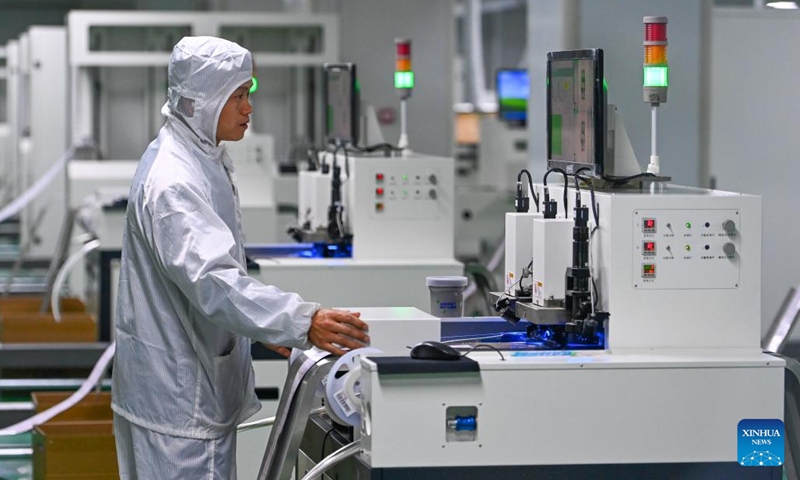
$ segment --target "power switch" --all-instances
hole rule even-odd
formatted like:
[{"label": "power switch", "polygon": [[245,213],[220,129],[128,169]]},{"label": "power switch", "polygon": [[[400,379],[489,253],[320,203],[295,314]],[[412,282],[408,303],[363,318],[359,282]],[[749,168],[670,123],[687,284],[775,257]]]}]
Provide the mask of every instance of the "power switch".
[{"label": "power switch", "polygon": [[734,221],[729,219],[725,220],[722,224],[723,229],[728,233],[734,233],[736,230],[736,225]]},{"label": "power switch", "polygon": [[723,251],[726,255],[730,256],[735,255],[736,251],[736,245],[730,242],[728,242],[723,245]]}]

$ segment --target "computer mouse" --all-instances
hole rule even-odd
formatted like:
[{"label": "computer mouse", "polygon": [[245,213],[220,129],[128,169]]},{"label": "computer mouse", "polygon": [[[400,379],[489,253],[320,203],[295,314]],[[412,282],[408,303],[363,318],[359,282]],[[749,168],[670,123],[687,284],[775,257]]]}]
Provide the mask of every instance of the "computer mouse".
[{"label": "computer mouse", "polygon": [[426,341],[416,345],[411,349],[410,356],[415,359],[434,360],[457,360],[461,358],[461,354],[451,346],[437,341]]}]

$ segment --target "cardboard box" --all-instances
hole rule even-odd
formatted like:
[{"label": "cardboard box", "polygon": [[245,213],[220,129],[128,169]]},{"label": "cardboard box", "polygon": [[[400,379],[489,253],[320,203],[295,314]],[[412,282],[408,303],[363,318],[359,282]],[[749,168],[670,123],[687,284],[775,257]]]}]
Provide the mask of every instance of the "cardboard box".
[{"label": "cardboard box", "polygon": [[[92,392],[70,409],[58,415],[46,423],[35,428],[33,434],[33,454],[34,480],[115,480],[119,479],[115,442],[113,431],[113,413],[110,406],[111,402],[111,392]],[[32,397],[38,414],[68,398],[73,392],[34,392]]]},{"label": "cardboard box", "polygon": [[[91,392],[76,405],[64,412],[56,416],[47,423],[91,421],[113,421],[113,412],[111,408],[111,392]],[[42,412],[67,399],[74,392],[33,392],[31,395],[35,408],[37,414]]]},{"label": "cardboard box", "polygon": [[52,314],[16,312],[17,313],[0,313],[0,343],[89,343],[97,341],[97,326],[92,316],[85,313],[63,313],[61,322],[56,322]]},{"label": "cardboard box", "polygon": [[34,480],[119,480],[119,475],[113,431],[113,421],[86,421],[46,423],[35,428],[33,436],[33,454]]},{"label": "cardboard box", "polygon": [[[0,298],[0,315],[7,313],[17,313],[22,312],[35,313],[39,312],[44,298],[40,296],[12,296],[14,297]],[[65,297],[61,299],[60,308],[62,313],[86,313],[86,306],[80,299],[71,297]],[[48,302],[48,310],[49,308],[49,300]]]}]

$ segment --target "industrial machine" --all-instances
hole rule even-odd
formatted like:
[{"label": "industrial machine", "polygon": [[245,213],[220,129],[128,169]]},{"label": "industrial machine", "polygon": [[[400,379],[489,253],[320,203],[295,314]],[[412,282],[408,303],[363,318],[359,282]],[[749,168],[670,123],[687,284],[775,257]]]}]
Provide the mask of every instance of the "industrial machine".
[{"label": "industrial machine", "polygon": [[[65,215],[64,206],[66,178],[63,168],[68,143],[65,123],[67,112],[67,91],[65,82],[59,83],[60,88],[51,86],[54,78],[66,80],[66,31],[63,27],[49,26],[33,26],[23,33],[18,40],[10,42],[7,48],[8,98],[7,112],[8,134],[7,170],[11,177],[8,182],[7,202],[18,201],[26,193],[24,208],[15,209],[17,214],[2,220],[11,220],[18,224],[19,254],[36,259],[49,259],[55,247],[59,229]],[[50,178],[49,188],[37,187],[37,180],[45,177]]]},{"label": "industrial machine", "polygon": [[[545,242],[550,253],[565,245],[568,254],[544,265],[541,277],[532,274],[542,300],[514,298],[503,315],[516,325],[492,318],[463,319],[460,325],[430,339],[446,341],[462,352],[478,347],[499,351],[475,352],[457,361],[414,361],[405,354],[385,359],[364,354],[357,383],[361,417],[352,434],[339,428],[327,451],[332,452],[350,440],[360,440],[357,457],[332,470],[348,478],[437,478],[459,475],[469,466],[471,478],[611,478],[625,474],[665,478],[725,478],[774,478],[787,458],[755,443],[744,455],[736,442],[741,421],[751,419],[784,420],[784,360],[760,351],[760,201],[757,196],[666,186],[662,192],[595,192],[599,223],[588,217],[586,236],[593,238],[585,251],[572,236],[581,236],[580,216],[564,219],[537,219],[532,223],[546,232],[533,240]],[[301,441],[301,474],[320,460],[321,439],[331,427],[330,420],[313,416]],[[744,469],[738,464],[752,452],[770,452],[778,457],[769,468]],[[586,278],[573,263],[573,250],[588,261]],[[589,191],[580,194],[584,205],[593,202]],[[521,411],[520,401],[534,409]],[[272,474],[258,478],[289,478]],[[554,186],[550,194],[561,197]]]},{"label": "industrial machine", "polygon": [[[249,243],[272,243],[284,240],[283,225],[290,222],[287,217],[279,218],[279,205],[293,205],[296,200],[296,176],[291,181],[281,174],[281,167],[288,167],[289,139],[313,137],[317,119],[305,114],[316,99],[314,93],[290,85],[307,83],[307,77],[315,75],[315,66],[338,58],[338,20],[332,15],[212,13],[73,11],[68,15],[67,22],[70,41],[71,109],[71,136],[73,143],[83,143],[86,138],[93,138],[93,148],[80,152],[89,167],[75,169],[75,173],[89,171],[100,162],[113,162],[103,171],[108,171],[112,182],[131,169],[123,165],[125,161],[136,161],[163,123],[160,111],[163,104],[169,54],[173,46],[181,37],[189,35],[212,35],[236,41],[252,51],[257,75],[269,76],[270,82],[263,82],[252,98],[255,108],[252,120],[256,133],[248,133],[242,141],[227,146],[236,166],[242,208],[244,233]],[[276,123],[268,112],[285,112],[293,121]],[[82,183],[95,179],[98,188],[104,186],[104,179],[95,172],[90,178],[76,178]],[[120,165],[119,172],[111,165]]]},{"label": "industrial machine", "polygon": [[[290,479],[293,466],[304,480],[326,474],[331,478],[433,479],[438,478],[526,478],[775,479],[797,470],[797,405],[788,391],[798,380],[795,361],[763,353],[760,346],[761,202],[757,196],[668,185],[657,171],[621,176],[627,148],[616,159],[605,142],[611,137],[619,147],[620,128],[609,137],[603,93],[602,50],[555,52],[549,56],[549,164],[551,168],[541,184],[519,182],[517,211],[507,216],[507,288],[495,298],[501,318],[441,319],[439,336],[428,334],[429,346],[408,352],[386,340],[384,353],[368,349],[351,352],[337,361],[308,352],[293,363],[287,385],[301,386],[285,392],[276,419],[282,428],[272,432],[258,479]],[[319,379],[326,375],[325,414],[306,415]],[[546,182],[553,172],[564,177],[564,186]],[[426,335],[413,320],[402,330]],[[651,40],[664,49],[667,38]],[[377,339],[369,347],[384,349]],[[383,328],[377,319],[370,328]],[[665,90],[656,98],[663,104]]]},{"label": "industrial machine", "polygon": [[360,146],[359,141],[361,134],[360,109],[355,66],[351,64],[330,64],[325,66],[326,137],[331,149],[312,158],[313,169],[299,173],[298,224],[288,232],[305,246],[296,255],[279,257],[266,252],[254,255],[263,280],[327,305],[352,305],[371,306],[406,305],[428,310],[429,299],[424,283],[425,277],[435,275],[461,275],[464,267],[453,257],[454,159],[417,154],[389,144]]},{"label": "industrial machine", "polygon": [[300,173],[300,226],[292,230],[297,239],[305,243],[296,256],[262,258],[255,252],[254,257],[260,268],[259,277],[288,291],[293,291],[326,305],[349,305],[372,306],[403,305],[428,310],[430,303],[424,280],[429,275],[462,275],[464,266],[453,257],[453,159],[418,155],[403,157],[362,156],[337,154],[324,157],[323,166],[332,164],[327,174],[323,169]]}]

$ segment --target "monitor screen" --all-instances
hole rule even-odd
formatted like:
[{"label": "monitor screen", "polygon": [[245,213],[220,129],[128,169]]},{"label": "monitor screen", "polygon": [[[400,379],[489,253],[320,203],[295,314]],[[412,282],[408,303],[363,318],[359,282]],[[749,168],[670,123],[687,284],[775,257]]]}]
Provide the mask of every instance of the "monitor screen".
[{"label": "monitor screen", "polygon": [[605,155],[606,119],[606,98],[603,83],[603,53],[601,49],[553,52],[548,53],[547,72],[548,168],[560,167],[569,173],[583,167],[590,167],[597,175],[602,175]]},{"label": "monitor screen", "polygon": [[358,130],[359,102],[356,75],[356,69],[354,64],[324,64],[324,96],[325,130],[326,141],[333,144],[354,145],[358,143]]},{"label": "monitor screen", "polygon": [[527,70],[523,69],[502,69],[497,72],[496,79],[496,89],[498,102],[499,114],[500,119],[507,122],[520,125],[525,125],[527,120],[527,107],[529,95],[529,79]]}]

